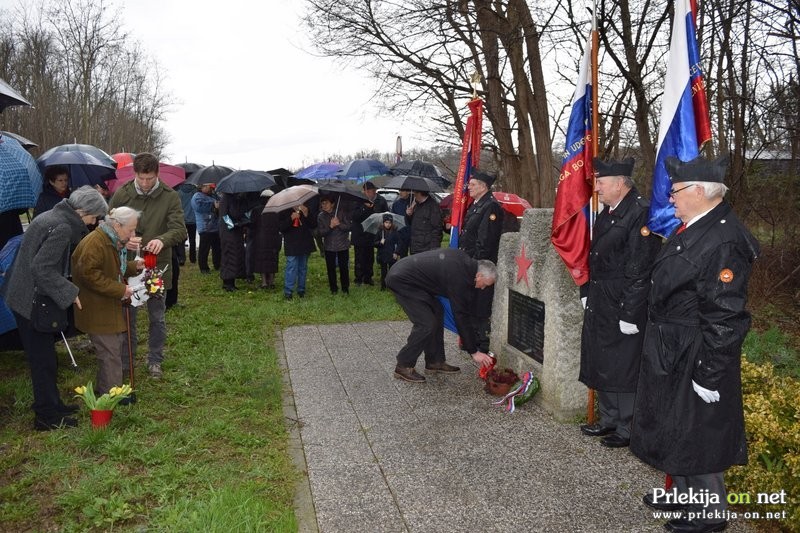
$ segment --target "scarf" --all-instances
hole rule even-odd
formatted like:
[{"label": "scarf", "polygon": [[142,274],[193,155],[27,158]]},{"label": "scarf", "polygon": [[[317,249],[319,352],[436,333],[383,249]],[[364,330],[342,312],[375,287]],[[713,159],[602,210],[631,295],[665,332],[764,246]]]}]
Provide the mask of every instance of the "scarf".
[{"label": "scarf", "polygon": [[120,272],[122,277],[124,277],[127,265],[127,251],[124,245],[120,241],[118,236],[110,226],[111,225],[103,221],[99,227],[108,235],[118,252],[120,263]]}]

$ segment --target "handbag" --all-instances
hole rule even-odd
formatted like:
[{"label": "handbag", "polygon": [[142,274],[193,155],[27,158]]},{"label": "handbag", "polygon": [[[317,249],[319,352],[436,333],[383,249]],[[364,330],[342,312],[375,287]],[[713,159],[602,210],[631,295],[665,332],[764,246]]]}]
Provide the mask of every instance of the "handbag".
[{"label": "handbag", "polygon": [[31,314],[31,324],[34,330],[44,333],[57,333],[66,330],[69,324],[68,313],[67,309],[62,309],[57,305],[53,299],[46,295],[35,291],[33,301],[33,306]]}]

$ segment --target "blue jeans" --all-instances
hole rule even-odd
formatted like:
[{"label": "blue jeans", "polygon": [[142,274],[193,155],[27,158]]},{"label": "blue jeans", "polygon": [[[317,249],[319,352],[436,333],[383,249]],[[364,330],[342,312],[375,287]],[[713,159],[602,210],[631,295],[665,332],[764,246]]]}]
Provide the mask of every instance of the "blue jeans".
[{"label": "blue jeans", "polygon": [[309,255],[300,255],[296,256],[287,256],[284,279],[284,295],[288,296],[292,295],[296,283],[298,294],[304,294],[306,290],[307,264],[308,266]]}]

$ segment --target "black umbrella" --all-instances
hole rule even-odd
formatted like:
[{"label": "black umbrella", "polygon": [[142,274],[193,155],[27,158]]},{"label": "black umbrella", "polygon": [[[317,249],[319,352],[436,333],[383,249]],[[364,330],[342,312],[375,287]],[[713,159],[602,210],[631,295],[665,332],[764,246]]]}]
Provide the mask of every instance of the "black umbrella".
[{"label": "black umbrella", "polygon": [[425,177],[432,179],[443,177],[443,176],[439,168],[431,163],[418,160],[406,160],[393,165],[392,170],[395,175],[409,175]]},{"label": "black umbrella", "polygon": [[50,149],[40,156],[36,161],[42,173],[47,166],[59,165],[67,167],[69,174],[70,189],[74,190],[82,185],[102,185],[104,181],[115,179],[117,163],[110,155],[95,146],[83,144],[65,144]]},{"label": "black umbrella", "polygon": [[222,178],[217,184],[216,191],[222,193],[230,193],[259,192],[272,186],[275,185],[275,180],[271,174],[264,172],[252,170],[238,170]]},{"label": "black umbrella", "polygon": [[195,172],[201,169],[205,166],[194,163],[186,162],[184,163],[179,163],[175,165],[184,169],[187,180]]},{"label": "black umbrella", "polygon": [[395,177],[387,181],[385,185],[386,188],[393,188],[417,191],[436,192],[440,192],[442,189],[437,183],[430,179],[418,176],[395,176]]},{"label": "black umbrella", "polygon": [[206,184],[217,184],[221,179],[230,174],[233,173],[233,169],[228,167],[222,166],[213,165],[201,168],[192,173],[191,177],[186,181],[199,187],[200,186]]},{"label": "black umbrella", "polygon": [[0,79],[0,112],[2,112],[5,108],[13,106],[31,106],[32,104],[6,82],[2,79]]},{"label": "black umbrella", "polygon": [[354,181],[346,181],[335,179],[321,179],[317,181],[317,187],[320,195],[347,195],[359,200],[366,200],[368,199],[361,189],[362,186]]}]

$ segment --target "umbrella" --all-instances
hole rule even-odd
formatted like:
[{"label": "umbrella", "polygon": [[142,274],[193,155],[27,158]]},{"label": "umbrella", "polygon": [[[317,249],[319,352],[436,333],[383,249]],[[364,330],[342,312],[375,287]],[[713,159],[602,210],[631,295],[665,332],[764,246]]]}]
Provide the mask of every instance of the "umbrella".
[{"label": "umbrella", "polygon": [[355,159],[345,164],[343,168],[335,174],[335,178],[355,180],[359,182],[367,181],[368,177],[382,175],[390,173],[389,168],[383,163],[374,159]]},{"label": "umbrella", "polygon": [[32,104],[6,82],[2,79],[0,79],[0,112],[2,112],[5,108],[13,106],[31,106]]},{"label": "umbrella", "polygon": [[230,174],[233,173],[233,169],[225,166],[210,165],[210,166],[201,168],[193,172],[187,181],[199,187],[200,186],[206,184],[217,184],[221,179]]},{"label": "umbrella", "polygon": [[517,217],[523,216],[525,210],[532,208],[528,201],[515,194],[497,191],[493,193],[496,200],[500,203],[504,210],[512,214]]},{"label": "umbrella", "polygon": [[[159,163],[159,181],[161,181],[170,187],[174,188],[185,181],[185,172],[183,168],[163,163]],[[109,180],[107,183],[110,193],[113,193],[126,183],[134,179],[135,175],[132,165],[126,165],[116,171],[116,179]]]},{"label": "umbrella", "polygon": [[42,188],[42,176],[33,158],[22,146],[19,142],[14,139],[3,136],[0,140],[0,212],[33,207]]},{"label": "umbrella", "polygon": [[318,194],[317,188],[310,185],[303,184],[292,186],[276,193],[269,199],[262,213],[274,212],[278,212],[298,206],[303,204]]},{"label": "umbrella", "polygon": [[78,144],[66,144],[52,148],[39,157],[36,161],[42,171],[48,166],[59,165],[67,167],[69,172],[70,187],[71,191],[83,185],[97,185],[106,180],[114,178],[117,163],[113,158],[99,148],[90,145]]},{"label": "umbrella", "polygon": [[342,169],[342,165],[331,162],[325,162],[323,163],[316,163],[303,169],[295,174],[295,177],[300,178],[305,178],[313,180],[328,178],[333,178],[336,174],[336,173]]},{"label": "umbrella", "polygon": [[39,145],[32,141],[18,134],[10,132],[4,131],[0,131],[0,136],[4,136],[12,138],[16,140],[26,149],[35,148]]},{"label": "umbrella", "polygon": [[238,170],[222,178],[217,184],[216,191],[222,193],[230,193],[259,192],[272,186],[275,185],[275,180],[271,174],[264,172],[252,170]]},{"label": "umbrella", "polygon": [[341,194],[347,195],[359,200],[367,200],[366,196],[361,189],[361,185],[354,181],[343,181],[338,179],[317,180],[318,190],[320,194],[343,195]]},{"label": "umbrella", "polygon": [[186,175],[186,179],[189,179],[193,173],[205,167],[204,166],[196,163],[185,162],[183,163],[179,163],[175,165],[184,169]]},{"label": "umbrella", "polygon": [[389,188],[404,189],[416,191],[437,192],[442,190],[437,183],[430,179],[418,176],[396,176],[386,182],[385,187]]},{"label": "umbrella", "polygon": [[395,164],[391,169],[393,174],[398,175],[408,175],[424,177],[435,180],[438,178],[445,179],[439,168],[431,163],[418,160],[406,160]]},{"label": "umbrella", "polygon": [[375,213],[367,217],[361,224],[365,232],[373,233],[377,233],[383,222],[383,216],[388,214],[392,216],[395,227],[398,229],[402,228],[406,225],[404,216],[388,212],[382,213]]},{"label": "umbrella", "polygon": [[119,153],[111,154],[111,158],[117,163],[117,170],[127,165],[132,165],[135,154],[124,152]]}]

